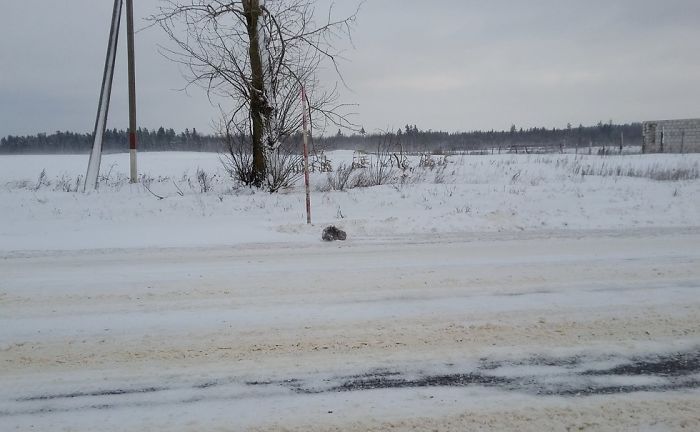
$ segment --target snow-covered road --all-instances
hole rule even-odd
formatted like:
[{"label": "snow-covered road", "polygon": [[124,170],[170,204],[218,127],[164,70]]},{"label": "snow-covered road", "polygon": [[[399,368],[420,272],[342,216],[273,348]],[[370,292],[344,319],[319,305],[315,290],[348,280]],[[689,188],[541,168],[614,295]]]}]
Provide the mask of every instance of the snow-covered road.
[{"label": "snow-covered road", "polygon": [[404,237],[388,239],[352,238],[345,243],[239,245],[235,247],[28,252],[6,252],[0,260],[0,430],[407,430],[416,429],[465,430],[472,428],[526,430],[700,430],[700,230],[693,228],[618,231]]}]

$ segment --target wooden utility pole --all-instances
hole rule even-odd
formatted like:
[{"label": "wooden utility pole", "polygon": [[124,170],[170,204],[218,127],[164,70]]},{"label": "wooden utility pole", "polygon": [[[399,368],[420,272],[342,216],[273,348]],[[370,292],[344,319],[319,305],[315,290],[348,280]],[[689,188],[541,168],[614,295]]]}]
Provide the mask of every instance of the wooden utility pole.
[{"label": "wooden utility pole", "polygon": [[136,133],[137,129],[136,114],[136,99],[135,76],[134,41],[133,3],[133,0],[126,0],[127,28],[128,75],[129,99],[129,135],[130,157],[130,183],[138,183],[137,160],[137,138]]}]

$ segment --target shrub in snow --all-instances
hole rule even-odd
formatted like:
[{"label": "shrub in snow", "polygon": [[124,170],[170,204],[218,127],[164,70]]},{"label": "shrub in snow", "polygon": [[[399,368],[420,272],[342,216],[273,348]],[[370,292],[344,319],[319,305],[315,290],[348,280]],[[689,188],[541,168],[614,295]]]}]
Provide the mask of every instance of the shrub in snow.
[{"label": "shrub in snow", "polygon": [[277,192],[281,190],[291,188],[303,176],[303,158],[294,152],[291,146],[287,144],[281,146],[277,149],[268,153],[266,161],[267,165],[267,174],[265,182],[265,189],[271,193]]},{"label": "shrub in snow", "polygon": [[35,190],[39,190],[43,185],[49,186],[50,182],[47,180],[46,171],[47,170],[43,169],[40,174],[37,181],[35,188]]},{"label": "shrub in snow", "polygon": [[[266,177],[261,181],[257,176],[253,164],[252,144],[248,135],[241,131],[237,133],[232,132],[231,128],[236,126],[228,125],[226,129],[226,140],[229,154],[220,155],[220,160],[229,176],[243,186],[258,186],[272,193],[293,187],[303,174],[303,158],[297,151],[293,143],[289,142],[281,143],[278,148],[268,151],[265,157],[266,161]],[[327,159],[320,162],[322,169],[328,169]]]},{"label": "shrub in snow", "polygon": [[196,176],[199,187],[201,193],[209,193],[212,189],[212,185],[215,175],[212,176],[202,169],[198,168],[196,174]]},{"label": "shrub in snow", "polygon": [[56,183],[54,190],[58,191],[71,192],[77,192],[81,184],[83,176],[78,174],[74,182],[72,177],[64,174]]},{"label": "shrub in snow", "polygon": [[355,171],[355,166],[341,163],[337,167],[334,172],[328,173],[327,178],[327,189],[341,191],[355,187],[356,185],[350,181],[354,171]]}]

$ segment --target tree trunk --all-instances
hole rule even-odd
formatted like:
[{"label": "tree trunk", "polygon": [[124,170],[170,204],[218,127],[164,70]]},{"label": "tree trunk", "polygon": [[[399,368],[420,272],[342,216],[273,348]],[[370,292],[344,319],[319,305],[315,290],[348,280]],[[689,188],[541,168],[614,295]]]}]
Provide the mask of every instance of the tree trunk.
[{"label": "tree trunk", "polygon": [[264,78],[258,27],[258,21],[261,17],[262,11],[259,0],[242,0],[247,23],[247,31],[250,43],[249,48],[249,58],[251,67],[250,96],[250,114],[252,125],[253,167],[253,184],[258,187],[262,186],[266,173],[266,167],[264,143],[264,132],[267,107],[264,92]]}]

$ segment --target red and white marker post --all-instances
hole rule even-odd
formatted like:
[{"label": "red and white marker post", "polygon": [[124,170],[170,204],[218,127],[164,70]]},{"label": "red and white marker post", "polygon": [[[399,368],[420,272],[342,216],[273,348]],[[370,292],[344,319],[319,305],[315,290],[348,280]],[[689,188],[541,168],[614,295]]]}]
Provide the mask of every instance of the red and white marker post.
[{"label": "red and white marker post", "polygon": [[134,52],[134,31],[133,8],[133,0],[126,0],[127,24],[127,43],[128,65],[129,108],[129,137],[130,159],[130,183],[138,183],[137,160],[136,156],[137,148],[137,141],[136,130],[137,126],[136,111],[135,67]]}]

